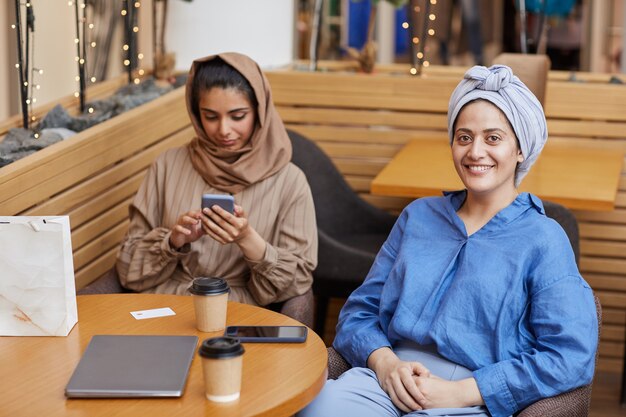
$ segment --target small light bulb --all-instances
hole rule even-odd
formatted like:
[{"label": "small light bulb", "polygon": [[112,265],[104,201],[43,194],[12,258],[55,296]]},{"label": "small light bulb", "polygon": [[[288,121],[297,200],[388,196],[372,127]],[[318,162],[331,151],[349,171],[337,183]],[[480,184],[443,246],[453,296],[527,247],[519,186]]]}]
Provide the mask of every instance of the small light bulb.
[{"label": "small light bulb", "polygon": [[130,61],[128,60],[124,60],[123,62],[124,66],[128,66],[130,65]]},{"label": "small light bulb", "polygon": [[138,1],[134,3],[134,7],[137,8],[141,7],[140,6],[140,1],[139,3]]},{"label": "small light bulb", "polygon": [[126,44],[124,44],[122,48],[125,52],[126,51],[129,49],[129,46]]},{"label": "small light bulb", "polygon": [[28,86],[28,82],[25,81],[23,84],[24,86]]},{"label": "small light bulb", "polygon": [[43,74],[43,70],[41,69],[39,69],[38,72],[41,76]]},{"label": "small light bulb", "polygon": [[72,6],[73,4],[73,2],[72,1],[68,1],[68,6]]},{"label": "small light bulb", "polygon": [[122,10],[121,13],[122,16],[126,16],[127,12],[126,10]]},{"label": "small light bulb", "polygon": [[40,90],[41,86],[40,85],[36,85],[35,88],[38,90]]},{"label": "small light bulb", "polygon": [[424,55],[423,54],[422,52],[418,52],[416,55],[418,59],[422,59]]},{"label": "small light bulb", "polygon": [[139,84],[140,83],[140,79],[139,78],[135,78],[134,81],[135,84]]},{"label": "small light bulb", "polygon": [[424,61],[423,64],[424,67],[429,67],[430,64],[429,61]]},{"label": "small light bulb", "polygon": [[31,122],[32,120],[33,122],[37,120],[35,116],[32,116],[31,118]]},{"label": "small light bulb", "polygon": [[35,99],[34,97],[32,100],[33,103],[36,103],[37,101],[36,97]]},{"label": "small light bulb", "polygon": [[80,64],[84,64],[85,62],[85,60],[81,58],[79,61]]},{"label": "small light bulb", "polygon": [[30,99],[26,99],[26,104],[30,104],[31,102],[31,100]]},{"label": "small light bulb", "polygon": [[139,30],[140,29],[136,26],[134,27],[133,28],[133,32],[137,33]]},{"label": "small light bulb", "polygon": [[11,27],[11,29],[16,29],[16,25],[14,24],[12,24]]},{"label": "small light bulb", "polygon": [[76,82],[80,81],[80,76],[76,76],[75,79],[75,81],[78,81]]},{"label": "small light bulb", "polygon": [[430,0],[430,2],[432,5],[436,5],[437,4],[437,0]]},{"label": "small light bulb", "polygon": [[412,40],[414,44],[418,44],[419,43],[419,39],[418,37],[414,37]]},{"label": "small light bulb", "polygon": [[79,6],[84,9],[86,7],[85,3],[83,3]]},{"label": "small light bulb", "polygon": [[96,77],[91,77],[91,79],[90,79],[92,83],[95,83],[96,81]]},{"label": "small light bulb", "polygon": [[92,41],[90,45],[92,46],[90,47],[96,47],[96,42],[94,41]]},{"label": "small light bulb", "polygon": [[77,38],[75,38],[74,41],[76,44],[79,43],[79,39]]},{"label": "small light bulb", "polygon": [[91,115],[94,111],[94,110],[91,106],[88,110],[88,111]]},{"label": "small light bulb", "polygon": [[428,33],[430,36],[434,36],[435,35],[435,31],[434,29],[430,29],[429,28]]},{"label": "small light bulb", "polygon": [[140,60],[144,58],[144,55],[141,53],[138,54],[138,59],[140,59]]},{"label": "small light bulb", "polygon": [[402,26],[404,29],[408,29],[409,25],[408,22],[404,22],[403,21]]},{"label": "small light bulb", "polygon": [[430,13],[432,14],[429,15],[429,19],[432,21],[436,20],[436,18],[435,14]]},{"label": "small light bulb", "polygon": [[76,58],[75,56],[75,61],[78,62],[80,58],[77,56]]},{"label": "small light bulb", "polygon": [[138,72],[139,75],[144,75],[145,73],[146,72],[142,69],[139,69]]},{"label": "small light bulb", "polygon": [[91,22],[88,26],[89,29],[93,29],[94,28],[94,24],[92,23]]},{"label": "small light bulb", "polygon": [[419,13],[421,10],[422,9],[418,6],[414,6],[416,7],[414,9],[415,13]]},{"label": "small light bulb", "polygon": [[19,69],[20,67],[20,65],[19,64],[15,64],[15,68]]},{"label": "small light bulb", "polygon": [[38,139],[39,138],[39,134],[37,133],[35,133],[34,136],[35,139]]},{"label": "small light bulb", "polygon": [[416,75],[417,71],[417,69],[413,67],[410,69],[410,73],[413,75]]},{"label": "small light bulb", "polygon": [[31,7],[31,4],[27,2],[26,5],[26,7]]},{"label": "small light bulb", "polygon": [[75,92],[74,95],[77,99],[80,95],[79,92]]}]

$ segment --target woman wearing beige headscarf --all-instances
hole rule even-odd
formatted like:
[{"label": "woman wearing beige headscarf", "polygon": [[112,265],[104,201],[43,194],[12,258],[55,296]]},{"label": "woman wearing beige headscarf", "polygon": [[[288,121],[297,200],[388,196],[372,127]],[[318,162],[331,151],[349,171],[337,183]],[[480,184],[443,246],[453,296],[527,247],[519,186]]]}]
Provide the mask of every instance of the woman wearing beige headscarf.
[{"label": "woman wearing beige headscarf", "polygon": [[[215,276],[225,278],[231,288],[230,300],[260,305],[284,301],[311,289],[313,271],[317,262],[317,235],[313,202],[310,189],[303,173],[291,162],[291,144],[285,128],[274,107],[268,82],[256,63],[242,54],[225,53],[196,60],[192,65],[186,87],[186,103],[196,136],[187,146],[169,150],[160,156],[151,167],[130,208],[130,223],[129,230],[118,254],[117,269],[122,285],[136,291],[158,293],[187,294],[193,278],[200,276]],[[235,201],[235,210],[232,214],[218,207],[200,209],[202,194],[231,194]]]}]

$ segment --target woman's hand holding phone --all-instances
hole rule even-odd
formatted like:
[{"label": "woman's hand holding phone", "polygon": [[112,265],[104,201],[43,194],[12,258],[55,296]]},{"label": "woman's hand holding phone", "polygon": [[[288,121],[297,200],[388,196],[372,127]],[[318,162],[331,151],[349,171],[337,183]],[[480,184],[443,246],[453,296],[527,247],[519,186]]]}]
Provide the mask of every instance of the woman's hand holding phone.
[{"label": "woman's hand holding phone", "polygon": [[213,239],[222,244],[234,243],[238,245],[246,257],[251,260],[256,261],[262,259],[265,253],[266,242],[249,223],[246,214],[241,206],[235,204],[234,209],[232,214],[217,205],[210,207],[205,207],[202,211],[202,230]]}]

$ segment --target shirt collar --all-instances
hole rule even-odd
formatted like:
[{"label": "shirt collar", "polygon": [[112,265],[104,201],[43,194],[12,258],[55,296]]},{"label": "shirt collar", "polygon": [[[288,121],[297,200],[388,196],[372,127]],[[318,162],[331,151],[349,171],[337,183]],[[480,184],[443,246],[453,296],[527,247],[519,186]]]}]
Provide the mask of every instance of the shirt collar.
[{"label": "shirt collar", "polygon": [[[529,209],[533,208],[538,212],[545,215],[545,212],[542,201],[536,196],[527,192],[521,192],[511,204],[503,209],[492,218],[481,230],[490,231],[504,226],[512,222]],[[444,197],[449,203],[455,214],[466,199],[467,190],[460,190],[458,191],[443,191]]]}]

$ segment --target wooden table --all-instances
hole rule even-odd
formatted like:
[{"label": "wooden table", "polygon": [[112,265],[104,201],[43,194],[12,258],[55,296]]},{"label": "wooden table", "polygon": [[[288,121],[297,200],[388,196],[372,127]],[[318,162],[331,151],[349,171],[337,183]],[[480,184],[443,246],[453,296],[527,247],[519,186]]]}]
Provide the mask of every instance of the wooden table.
[{"label": "wooden table", "polygon": [[[592,140],[571,140],[549,139],[540,157],[520,186],[520,191],[528,191],[544,199],[559,203],[571,209],[606,211],[613,210],[624,156],[623,148]],[[405,146],[371,182],[371,194],[402,197],[419,197],[441,195],[442,191],[463,189],[463,185],[457,174],[453,164],[449,142],[446,136],[437,138],[413,140],[408,142]]]},{"label": "wooden table", "polygon": [[[245,344],[241,398],[237,401],[227,404],[213,403],[205,399],[200,358],[196,355],[192,363],[185,391],[181,398],[119,399],[65,399],[64,388],[92,336],[98,334],[195,335],[201,340],[219,334],[196,331],[192,298],[188,296],[138,294],[78,295],[79,321],[68,337],[0,337],[0,391],[2,395],[0,402],[0,415],[5,416],[198,416],[240,417],[251,416],[291,416],[308,404],[321,389],[326,380],[327,352],[324,343],[313,331],[309,331],[307,341],[302,344]],[[231,302],[228,307],[227,324],[257,325],[295,325],[300,324],[291,318],[262,308]],[[177,315],[136,321],[128,312],[169,306]]]}]

